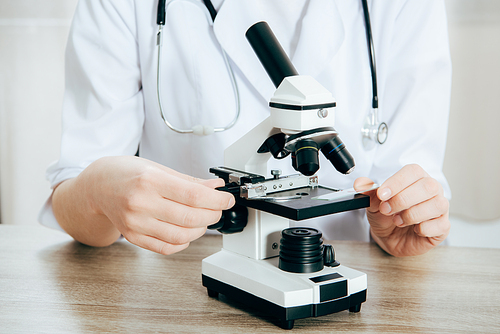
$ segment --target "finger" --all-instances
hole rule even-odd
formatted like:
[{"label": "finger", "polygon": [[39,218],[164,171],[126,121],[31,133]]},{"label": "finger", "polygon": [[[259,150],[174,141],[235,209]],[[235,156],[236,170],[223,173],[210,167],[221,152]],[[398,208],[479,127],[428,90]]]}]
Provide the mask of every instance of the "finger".
[{"label": "finger", "polygon": [[198,179],[194,181],[198,183],[208,187],[214,189],[218,187],[223,187],[225,184],[224,180],[220,178],[216,179]]},{"label": "finger", "polygon": [[[142,203],[136,203],[137,207],[136,209],[132,208],[132,211],[139,212],[147,212],[149,217],[153,217],[157,220],[187,228],[196,228],[209,226],[219,221],[222,214],[222,210],[213,210],[188,206],[165,198],[156,198],[152,200],[142,200]],[[137,219],[129,223],[133,224],[141,219]]]},{"label": "finger", "polygon": [[[145,188],[150,188],[151,184],[155,186],[158,192],[162,196],[187,205],[215,210],[223,210],[231,208],[235,202],[234,196],[228,193],[210,189],[212,185],[217,186],[224,186],[223,180],[212,181],[199,179],[176,171],[160,164],[147,160],[147,166],[152,165],[157,168],[150,168],[138,178],[138,182]],[[136,159],[145,160],[141,158]]]},{"label": "finger", "polygon": [[443,196],[436,196],[428,200],[423,202],[417,205],[413,206],[408,209],[404,210],[397,214],[393,218],[395,225],[401,227],[406,226],[413,225],[429,220],[437,218],[448,212],[449,207],[449,203],[447,199]]},{"label": "finger", "polygon": [[220,178],[210,179],[204,179],[198,178],[185,174],[179,172],[163,165],[159,164],[158,163],[158,167],[165,171],[169,174],[171,175],[190,182],[194,182],[198,183],[203,184],[206,186],[213,188],[224,186],[225,184],[224,180]]},{"label": "finger", "polygon": [[198,182],[202,180],[204,180],[182,173],[181,173],[164,165],[148,160],[143,158],[137,157],[137,159],[139,159],[143,160],[148,164],[153,164],[161,170],[172,176],[192,182]]},{"label": "finger", "polygon": [[442,188],[438,181],[430,177],[424,177],[419,179],[414,183],[410,185],[393,196],[387,201],[381,203],[380,208],[380,213],[387,215],[394,214],[410,208],[416,205],[424,202],[434,197],[443,193]]},{"label": "finger", "polygon": [[151,251],[161,254],[165,255],[169,255],[183,250],[189,246],[189,243],[181,245],[172,245],[157,239],[150,236],[143,235],[136,233],[131,233],[124,236],[128,241],[138,246]]},{"label": "finger", "polygon": [[416,225],[413,227],[416,234],[421,237],[434,238],[438,238],[440,242],[445,239],[449,233],[451,226],[449,219],[447,214],[437,218],[426,221]]},{"label": "finger", "polygon": [[363,189],[367,188],[375,183],[370,178],[364,177],[359,177],[354,181],[353,188],[358,192],[368,193],[374,191],[374,190],[369,191],[367,192],[363,192]]},{"label": "finger", "polygon": [[195,240],[202,236],[206,231],[206,227],[188,228],[168,223],[154,219],[149,219],[146,223],[142,222],[136,228],[135,232],[153,237],[154,238],[173,245],[183,245]]},{"label": "finger", "polygon": [[385,216],[377,212],[371,212],[367,210],[367,216],[370,227],[372,234],[376,235],[383,238],[389,237],[398,227],[394,225],[393,221],[392,216]]},{"label": "finger", "polygon": [[[197,182],[189,181],[182,178],[174,177],[170,175],[165,175],[165,177],[156,181],[156,188],[161,196],[179,203],[193,207],[214,210],[225,210],[231,208],[235,203],[234,196],[227,192],[218,191]],[[215,183],[219,184],[220,180]]]},{"label": "finger", "polygon": [[[372,191],[363,192],[363,194],[371,196],[370,197],[370,207],[366,209],[371,213],[375,213],[378,212],[380,204],[380,200],[378,199],[376,190],[370,190]],[[366,189],[369,186],[373,185],[374,183],[372,180],[366,177],[360,177],[355,180],[353,187],[356,191],[362,191],[362,189]]]},{"label": "finger", "polygon": [[404,166],[401,170],[386,180],[377,191],[377,195],[381,201],[386,201],[402,191],[406,188],[420,179],[429,175],[418,165],[413,164]]}]

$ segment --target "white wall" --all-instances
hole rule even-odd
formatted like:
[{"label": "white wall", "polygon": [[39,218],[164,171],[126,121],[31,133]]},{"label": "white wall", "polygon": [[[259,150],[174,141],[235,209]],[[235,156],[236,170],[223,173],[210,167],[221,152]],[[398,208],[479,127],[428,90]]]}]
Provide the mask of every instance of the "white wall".
[{"label": "white wall", "polygon": [[2,223],[19,224],[35,224],[38,211],[50,191],[45,180],[45,169],[50,162],[56,160],[59,152],[60,122],[60,111],[62,102],[64,49],[71,19],[77,0],[0,0],[0,153],[1,219]]},{"label": "white wall", "polygon": [[500,0],[446,0],[449,16],[449,29],[453,68],[453,85],[448,140],[444,170],[452,188],[451,213],[452,228],[449,239],[451,245],[466,245],[482,247],[500,247],[500,172],[500,107],[498,97],[500,93]]},{"label": "white wall", "polygon": [[[45,169],[50,162],[57,159],[59,148],[60,124],[60,109],[63,91],[63,72],[64,50],[70,22],[77,0],[0,0],[0,150],[1,222],[12,224],[36,224],[37,212],[50,192],[44,177]],[[500,197],[495,189],[500,189],[500,133],[496,128],[500,123],[500,105],[497,100],[500,90],[500,0],[446,0],[449,14],[450,39],[454,71],[451,116],[445,168],[453,193],[451,204],[452,220],[451,244],[490,247],[500,247],[496,237],[500,235]]]}]

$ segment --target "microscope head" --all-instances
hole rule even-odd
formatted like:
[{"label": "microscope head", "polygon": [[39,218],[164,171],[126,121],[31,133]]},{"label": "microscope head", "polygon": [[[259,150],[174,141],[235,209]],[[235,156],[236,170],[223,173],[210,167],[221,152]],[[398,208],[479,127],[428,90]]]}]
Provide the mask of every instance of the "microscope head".
[{"label": "microscope head", "polygon": [[268,138],[259,149],[259,153],[269,152],[277,159],[282,159],[291,154],[293,168],[306,176],[314,175],[319,168],[319,154],[320,150],[339,172],[346,174],[350,173],[355,167],[354,160],[339,137],[334,128],[334,110],[336,102],[331,93],[312,77],[305,75],[299,75],[270,28],[266,22],[258,22],[247,30],[246,36],[266,71],[277,88],[270,102],[271,124],[281,132]]}]

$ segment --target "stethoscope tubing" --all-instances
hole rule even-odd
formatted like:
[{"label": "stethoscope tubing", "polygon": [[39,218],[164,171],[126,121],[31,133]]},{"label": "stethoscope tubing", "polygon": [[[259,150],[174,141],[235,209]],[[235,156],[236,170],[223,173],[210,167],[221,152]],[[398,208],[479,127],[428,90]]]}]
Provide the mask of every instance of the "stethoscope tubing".
[{"label": "stethoscope tubing", "polygon": [[[184,134],[189,133],[195,133],[195,129],[182,129],[175,126],[170,122],[168,120],[164,112],[162,103],[161,92],[162,44],[162,29],[166,22],[166,14],[169,6],[179,0],[170,1],[168,4],[164,4],[166,0],[159,0],[157,20],[158,27],[157,40],[157,69],[156,74],[157,78],[157,98],[161,117],[165,124],[172,130],[178,133]],[[227,56],[226,52],[221,48],[223,59],[230,78],[235,99],[235,115],[231,122],[223,127],[216,127],[210,130],[214,132],[220,132],[225,131],[233,127],[236,123],[240,116],[241,111],[240,96],[238,87],[234,73]],[[203,9],[209,16],[207,19],[212,26],[216,13],[210,0],[204,0],[205,6],[207,6],[208,12]],[[192,0],[182,0],[190,2],[200,7],[199,2]]]},{"label": "stethoscope tubing", "polygon": [[[375,54],[375,50],[372,33],[371,24],[367,0],[361,0],[363,11],[370,66],[372,87],[372,108],[367,118],[369,122],[363,126],[362,133],[364,137],[371,137],[366,134],[371,133],[376,127],[376,137],[378,138],[379,130],[381,126],[385,128],[385,138],[387,137],[387,124],[378,122],[378,108],[379,104]],[[201,134],[194,131],[194,127],[191,129],[181,129],[176,127],[168,121],[163,109],[161,94],[161,79],[162,33],[162,29],[166,22],[168,7],[173,3],[180,0],[172,0],[167,5],[166,0],[159,0],[158,4],[157,21],[158,26],[157,41],[158,52],[157,67],[157,96],[161,117],[166,125],[172,130],[178,133],[190,133]],[[232,84],[233,92],[235,99],[235,116],[232,121],[223,127],[213,128],[211,132],[221,132],[232,128],[236,123],[240,116],[241,110],[239,90],[237,84],[233,70],[230,64],[226,52],[221,48],[222,56]],[[212,26],[217,13],[210,0],[203,0],[204,5],[203,10],[207,15],[207,19]],[[195,5],[201,7],[201,2],[194,0],[182,0],[190,2]],[[385,140],[382,141],[378,139],[376,140],[379,144],[384,144]]]},{"label": "stethoscope tubing", "polygon": [[377,109],[378,107],[378,89],[376,67],[375,50],[373,41],[371,25],[367,0],[362,0],[363,11],[365,24],[365,30],[366,34],[368,51],[370,60],[370,64],[372,83],[372,108]]}]

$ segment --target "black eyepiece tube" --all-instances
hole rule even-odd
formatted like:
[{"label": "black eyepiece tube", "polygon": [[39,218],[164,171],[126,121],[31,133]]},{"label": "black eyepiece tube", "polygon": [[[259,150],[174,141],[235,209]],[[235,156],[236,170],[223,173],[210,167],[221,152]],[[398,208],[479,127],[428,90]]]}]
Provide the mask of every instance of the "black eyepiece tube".
[{"label": "black eyepiece tube", "polygon": [[266,21],[262,21],[255,24],[250,27],[245,34],[253,49],[276,87],[278,87],[285,77],[299,75]]}]

